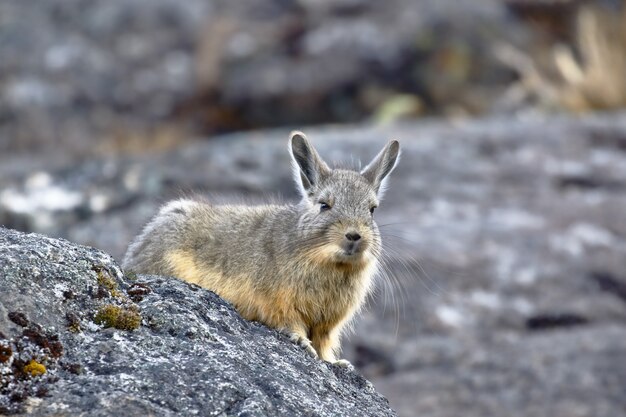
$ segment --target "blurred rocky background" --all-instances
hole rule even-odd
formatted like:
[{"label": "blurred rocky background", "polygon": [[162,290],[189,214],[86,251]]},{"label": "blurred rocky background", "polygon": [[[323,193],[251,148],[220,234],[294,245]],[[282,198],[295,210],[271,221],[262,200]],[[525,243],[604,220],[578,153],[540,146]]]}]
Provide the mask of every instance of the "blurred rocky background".
[{"label": "blurred rocky background", "polygon": [[0,224],[23,231],[35,231],[98,247],[120,260],[126,245],[164,200],[193,192],[207,193],[220,200],[274,196],[295,199],[285,142],[290,128],[303,129],[328,160],[368,159],[391,137],[401,140],[405,152],[378,216],[388,248],[387,268],[378,293],[346,342],[345,353],[403,416],[626,416],[626,111],[626,14],[622,0],[388,0],[321,0],[236,2],[219,0],[9,0],[0,2]]},{"label": "blurred rocky background", "polygon": [[434,115],[465,117],[532,108],[587,110],[624,105],[624,26],[620,0],[594,2],[581,0],[475,0],[467,3],[450,0],[393,0],[382,2],[363,0],[267,0],[243,3],[218,0],[190,0],[183,3],[173,0],[35,0],[27,2],[10,0],[0,3],[0,152],[7,153],[59,152],[84,155],[169,148],[192,137],[207,137],[217,133],[277,126],[371,121],[380,122]]}]

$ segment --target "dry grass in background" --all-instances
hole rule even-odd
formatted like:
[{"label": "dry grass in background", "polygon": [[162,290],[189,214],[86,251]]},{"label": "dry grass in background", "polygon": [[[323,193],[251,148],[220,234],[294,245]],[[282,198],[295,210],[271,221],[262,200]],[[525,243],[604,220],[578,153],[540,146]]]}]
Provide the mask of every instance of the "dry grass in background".
[{"label": "dry grass in background", "polygon": [[507,45],[500,46],[496,52],[501,60],[520,74],[520,81],[507,92],[509,100],[518,101],[530,99],[538,102],[539,106],[578,112],[626,108],[626,7],[619,13],[592,7],[584,7],[579,10],[576,23],[575,45],[554,44],[547,53],[540,51],[527,54]]},{"label": "dry grass in background", "polygon": [[94,153],[99,155],[140,154],[147,152],[156,152],[163,151],[175,148],[182,143],[190,140],[188,133],[184,128],[175,124],[162,123],[150,128],[121,128],[117,129],[111,134],[102,137],[98,143]]}]

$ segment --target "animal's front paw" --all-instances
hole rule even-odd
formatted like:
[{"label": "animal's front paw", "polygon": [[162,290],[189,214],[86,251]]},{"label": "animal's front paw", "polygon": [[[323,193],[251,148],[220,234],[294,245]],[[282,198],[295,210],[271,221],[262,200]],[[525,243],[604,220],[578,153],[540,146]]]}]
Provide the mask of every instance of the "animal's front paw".
[{"label": "animal's front paw", "polygon": [[353,370],[355,369],[353,365],[347,360],[343,359],[340,359],[333,362],[332,363],[337,366],[351,370]]},{"label": "animal's front paw", "polygon": [[305,349],[312,357],[317,358],[318,358],[318,354],[317,352],[312,345],[309,339],[305,337],[302,337],[298,335],[294,334],[295,335],[292,335],[290,339],[295,343]]},{"label": "animal's front paw", "polygon": [[307,338],[290,331],[283,331],[289,338],[292,342],[300,346],[306,350],[313,358],[318,358],[318,354],[312,345],[310,340]]}]

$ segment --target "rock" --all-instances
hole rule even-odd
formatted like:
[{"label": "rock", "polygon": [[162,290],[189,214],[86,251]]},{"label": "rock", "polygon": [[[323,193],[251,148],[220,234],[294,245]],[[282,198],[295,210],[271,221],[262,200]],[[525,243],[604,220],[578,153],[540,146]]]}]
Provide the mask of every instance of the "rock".
[{"label": "rock", "polygon": [[114,149],[140,150],[178,143],[189,125],[202,135],[245,128],[368,119],[401,93],[423,104],[428,112],[479,113],[489,109],[493,97],[499,95],[515,75],[492,54],[496,42],[507,41],[525,46],[533,41],[528,29],[514,20],[500,1],[478,0],[468,3],[446,0],[389,0],[383,4],[372,0],[308,1],[286,2],[263,0],[245,6],[224,0],[138,0],[115,2],[103,0],[36,0],[29,2],[2,2],[0,37],[6,40],[0,61],[0,121],[0,144],[0,151],[62,152],[82,154]]},{"label": "rock", "polygon": [[76,415],[82,413],[98,416],[139,415],[216,415],[260,416],[293,415],[347,416],[360,415],[382,416],[395,415],[384,398],[375,392],[371,384],[354,372],[313,359],[284,336],[260,324],[243,320],[230,305],[211,292],[172,278],[153,276],[125,276],[110,256],[98,250],[47,237],[0,228],[0,273],[2,288],[0,295],[0,414],[25,413],[32,415]]}]

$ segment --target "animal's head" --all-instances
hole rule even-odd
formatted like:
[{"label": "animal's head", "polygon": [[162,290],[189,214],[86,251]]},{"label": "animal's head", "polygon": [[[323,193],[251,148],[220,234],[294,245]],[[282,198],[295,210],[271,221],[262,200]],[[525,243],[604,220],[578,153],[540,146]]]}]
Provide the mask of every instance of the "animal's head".
[{"label": "animal's head", "polygon": [[300,226],[301,243],[310,256],[321,262],[339,264],[354,267],[362,266],[379,257],[381,246],[380,234],[374,219],[374,211],[379,205],[385,186],[385,181],[397,163],[400,150],[398,141],[390,141],[374,159],[361,172],[344,169],[332,169],[323,161],[302,132],[292,132],[289,143],[293,164],[294,178],[302,194]]}]

